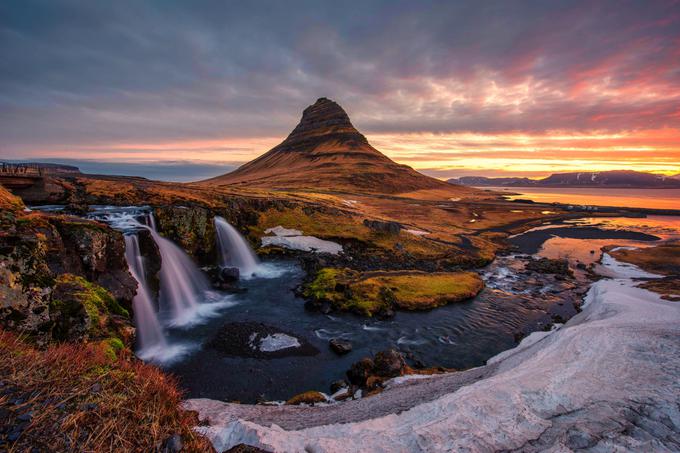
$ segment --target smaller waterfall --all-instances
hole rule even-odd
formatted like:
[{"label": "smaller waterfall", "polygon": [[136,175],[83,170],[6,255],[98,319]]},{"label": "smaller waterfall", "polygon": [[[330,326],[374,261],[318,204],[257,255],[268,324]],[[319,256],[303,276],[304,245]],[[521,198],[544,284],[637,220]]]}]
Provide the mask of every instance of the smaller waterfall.
[{"label": "smaller waterfall", "polygon": [[153,355],[157,352],[161,352],[167,348],[167,343],[159,322],[157,316],[156,310],[148,289],[146,282],[144,265],[139,246],[138,237],[136,234],[125,235],[125,256],[129,266],[131,273],[138,283],[137,292],[133,300],[134,319],[137,330],[137,337],[139,345],[139,350],[138,352],[141,358],[149,354]]},{"label": "smaller waterfall", "polygon": [[207,279],[185,252],[171,241],[159,235],[156,231],[149,228],[152,237],[158,247],[161,257],[161,273],[160,277],[161,287],[160,295],[161,301],[161,309],[169,309],[172,316],[171,323],[177,325],[186,324],[195,313],[205,293],[210,287]]},{"label": "smaller waterfall", "polygon": [[146,220],[148,225],[153,231],[157,231],[157,229],[154,214],[153,216],[153,212],[149,212],[147,216],[146,215]]},{"label": "smaller waterfall", "polygon": [[215,216],[214,221],[220,254],[220,265],[227,267],[237,267],[243,276],[250,276],[257,269],[259,262],[255,254],[246,241],[233,226],[228,223],[223,217]]}]

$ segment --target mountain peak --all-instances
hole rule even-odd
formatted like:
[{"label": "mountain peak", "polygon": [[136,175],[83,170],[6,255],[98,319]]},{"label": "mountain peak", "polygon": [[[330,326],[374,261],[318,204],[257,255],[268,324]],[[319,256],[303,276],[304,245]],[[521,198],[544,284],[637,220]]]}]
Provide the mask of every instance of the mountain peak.
[{"label": "mountain peak", "polygon": [[334,139],[346,143],[368,143],[365,137],[353,126],[347,113],[339,104],[325,97],[321,97],[313,104],[304,109],[301,120],[283,143],[278,146],[286,150],[306,151],[316,140],[323,140]]},{"label": "mountain peak", "polygon": [[451,188],[448,184],[421,174],[407,166],[398,164],[371,146],[366,138],[353,126],[347,113],[339,104],[323,96],[304,110],[300,121],[284,141],[266,153],[240,167],[231,173],[204,181],[205,184],[226,184],[240,186],[274,188],[310,188],[330,190],[344,190],[386,193],[399,193],[424,189]]}]

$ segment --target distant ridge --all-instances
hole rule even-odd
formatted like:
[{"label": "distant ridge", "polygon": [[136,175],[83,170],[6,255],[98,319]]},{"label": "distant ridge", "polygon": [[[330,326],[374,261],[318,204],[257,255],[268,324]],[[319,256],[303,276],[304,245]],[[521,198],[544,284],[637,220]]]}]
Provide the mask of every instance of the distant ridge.
[{"label": "distant ridge", "polygon": [[353,126],[347,113],[335,102],[326,98],[321,98],[304,110],[300,122],[283,142],[266,153],[247,163],[230,173],[203,181],[199,184],[246,186],[279,189],[296,189],[353,190],[381,193],[400,193],[428,189],[452,189],[448,183],[424,175],[405,165],[398,164],[371,146],[366,138]]},{"label": "distant ridge", "polygon": [[675,176],[667,176],[629,170],[614,170],[601,172],[577,172],[553,174],[546,178],[535,180],[524,178],[489,178],[481,176],[469,176],[447,180],[449,183],[469,186],[524,187],[556,187],[627,188],[680,188],[680,179]]}]

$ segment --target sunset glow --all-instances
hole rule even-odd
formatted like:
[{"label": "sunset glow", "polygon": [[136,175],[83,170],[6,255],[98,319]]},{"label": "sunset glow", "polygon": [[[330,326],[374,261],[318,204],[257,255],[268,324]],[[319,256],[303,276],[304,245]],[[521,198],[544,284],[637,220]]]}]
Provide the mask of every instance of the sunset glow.
[{"label": "sunset glow", "polygon": [[[308,8],[302,17],[281,4],[263,16],[247,7],[219,6],[194,10],[177,5],[159,11],[142,5],[129,9],[105,4],[70,15],[69,7],[49,8],[41,27],[34,27],[20,7],[3,6],[0,54],[9,69],[0,80],[0,143],[3,159],[94,160],[108,162],[185,162],[235,166],[252,159],[281,142],[299,119],[299,111],[322,95],[337,100],[375,147],[397,161],[441,178],[475,174],[540,177],[559,171],[630,169],[672,175],[680,172],[680,6],[672,0],[642,5],[593,3],[518,5],[491,4],[488,8],[470,8],[463,3],[433,8],[375,3],[356,8],[351,17],[340,7],[325,5]],[[257,29],[256,39],[243,39]],[[44,55],[38,63],[29,56]]]}]

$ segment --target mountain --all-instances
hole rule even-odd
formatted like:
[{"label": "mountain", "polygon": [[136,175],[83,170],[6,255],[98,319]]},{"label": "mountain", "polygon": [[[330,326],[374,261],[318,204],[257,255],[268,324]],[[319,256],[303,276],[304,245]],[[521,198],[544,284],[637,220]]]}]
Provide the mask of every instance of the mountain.
[{"label": "mountain", "polygon": [[578,172],[553,174],[546,178],[537,180],[533,180],[526,178],[508,178],[464,177],[447,180],[451,183],[472,186],[495,186],[518,187],[555,187],[626,188],[680,188],[680,180],[673,177],[629,170],[615,170],[600,172]]},{"label": "mountain", "polygon": [[481,176],[467,176],[463,177],[450,179],[446,182],[453,184],[459,184],[469,186],[520,186],[518,185],[527,186],[534,185],[535,181],[528,178],[509,177],[499,178],[492,178]]},{"label": "mountain", "polygon": [[283,142],[266,153],[247,163],[230,173],[203,181],[199,184],[257,187],[276,189],[355,190],[378,193],[400,193],[426,189],[451,189],[447,183],[424,175],[405,165],[398,164],[371,146],[366,138],[352,124],[348,115],[337,103],[326,98],[321,98],[304,110],[300,122]]}]

